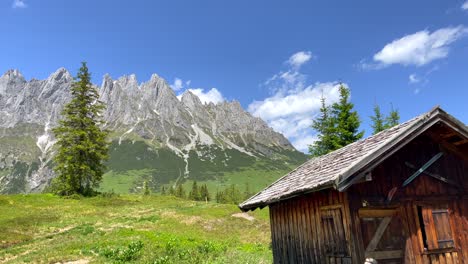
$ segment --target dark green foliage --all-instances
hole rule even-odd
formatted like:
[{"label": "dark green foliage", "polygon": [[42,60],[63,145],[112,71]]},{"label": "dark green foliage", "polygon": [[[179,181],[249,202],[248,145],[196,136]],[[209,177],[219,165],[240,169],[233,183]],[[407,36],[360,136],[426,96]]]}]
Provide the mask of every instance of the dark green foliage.
[{"label": "dark green foliage", "polygon": [[145,196],[150,195],[150,190],[148,184],[147,180],[146,182],[145,180],[143,183],[143,193]]},{"label": "dark green foliage", "polygon": [[309,151],[312,156],[320,156],[325,154],[335,149],[334,143],[336,140],[334,118],[330,114],[331,109],[326,104],[326,100],[322,95],[321,101],[320,116],[313,121],[312,127],[318,134],[318,140],[314,142],[314,144],[309,146]]},{"label": "dark green foliage", "polygon": [[170,186],[169,189],[168,194],[172,196],[175,196],[175,188],[172,186]]},{"label": "dark green foliage", "polygon": [[73,84],[71,90],[72,99],[64,108],[62,112],[62,119],[53,131],[57,140],[56,146],[58,147],[56,156],[54,157],[55,165],[54,169],[57,175],[53,182],[52,187],[56,194],[63,195],[81,194],[87,196],[91,195],[95,193],[93,189],[98,187],[105,169],[104,162],[108,157],[108,143],[106,139],[108,132],[100,128],[103,122],[100,116],[105,107],[103,103],[99,101],[99,95],[96,89],[92,85],[90,81],[91,77],[85,62],[84,61],[77,75],[77,79]]},{"label": "dark green foliage", "polygon": [[176,188],[175,187],[174,195],[177,197],[182,198],[186,198],[186,193],[184,189],[182,184],[178,184]]},{"label": "dark green foliage", "polygon": [[393,106],[392,109],[389,114],[387,118],[386,117],[385,129],[390,128],[399,124],[400,120],[400,117],[399,112],[397,109],[393,109]]},{"label": "dark green foliage", "polygon": [[189,200],[200,201],[210,201],[211,199],[208,189],[207,185],[205,184],[198,186],[197,182],[195,180],[192,185],[192,188],[190,192],[189,191],[189,196],[187,197]]},{"label": "dark green foliage", "polygon": [[161,195],[166,195],[166,190],[165,186],[162,186],[161,189]]},{"label": "dark green foliage", "polygon": [[250,189],[250,186],[248,182],[245,184],[244,199],[245,200],[249,198],[253,195],[254,195],[254,191],[253,193]]},{"label": "dark green foliage", "polygon": [[118,263],[126,263],[130,261],[135,260],[139,257],[141,249],[142,249],[144,245],[141,241],[137,241],[135,242],[131,242],[127,247],[107,248],[100,250],[99,254],[104,256],[117,262]]},{"label": "dark green foliage", "polygon": [[196,181],[193,181],[193,183],[191,191],[189,193],[188,199],[196,201],[200,201],[201,199],[200,190],[198,186]]},{"label": "dark green foliage", "polygon": [[393,109],[393,106],[388,116],[386,117],[381,113],[379,105],[375,105],[374,110],[374,115],[370,117],[372,121],[373,134],[377,134],[379,132],[397,125],[399,124],[400,118],[398,110]]},{"label": "dark green foliage", "polygon": [[335,129],[336,135],[336,141],[334,144],[335,149],[338,149],[356,141],[362,138],[364,134],[364,131],[359,132],[360,120],[357,111],[353,111],[354,104],[349,101],[350,92],[348,88],[341,84],[339,89],[340,95],[340,100],[332,105],[332,112],[333,118],[336,123]]},{"label": "dark green foliage", "polygon": [[208,188],[206,184],[205,184],[200,187],[200,197],[201,201],[207,201],[205,202],[211,201],[211,196],[208,190]]},{"label": "dark green foliage", "polygon": [[381,131],[385,129],[384,126],[384,118],[381,112],[380,107],[376,104],[374,107],[374,115],[370,117],[372,121],[372,125],[371,126],[373,129],[373,134],[376,134]]},{"label": "dark green foliage", "polygon": [[349,101],[350,93],[349,89],[343,85],[340,85],[339,89],[340,97],[339,101],[331,105],[331,107],[327,106],[325,98],[321,98],[322,105],[320,112],[320,116],[313,122],[312,127],[318,134],[318,140],[313,145],[309,146],[309,151],[312,156],[321,156],[337,149],[341,148],[362,138],[365,132],[361,131],[358,131],[361,123],[357,112],[353,110],[354,104]]},{"label": "dark green foliage", "polygon": [[231,184],[231,185],[222,191],[218,191],[216,195],[216,201],[217,203],[230,204],[237,204],[241,203],[244,199],[244,197],[241,191],[233,184]]}]

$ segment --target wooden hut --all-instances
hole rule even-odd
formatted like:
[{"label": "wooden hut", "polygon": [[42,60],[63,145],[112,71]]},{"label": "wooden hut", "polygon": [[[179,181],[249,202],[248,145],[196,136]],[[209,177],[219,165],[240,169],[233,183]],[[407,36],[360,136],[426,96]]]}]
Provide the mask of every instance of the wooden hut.
[{"label": "wooden hut", "polygon": [[468,127],[437,106],[431,111],[399,125],[320,157],[313,158],[238,206],[244,211],[268,206],[270,211],[271,232],[274,263],[364,263],[366,258],[373,258],[379,263],[425,263],[439,264],[468,263]]}]

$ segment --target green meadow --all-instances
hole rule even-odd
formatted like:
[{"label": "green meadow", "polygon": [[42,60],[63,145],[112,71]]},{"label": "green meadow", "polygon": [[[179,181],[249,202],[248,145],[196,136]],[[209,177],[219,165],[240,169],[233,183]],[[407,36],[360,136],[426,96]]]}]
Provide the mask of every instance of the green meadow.
[{"label": "green meadow", "polygon": [[48,194],[32,194],[28,195],[0,195],[0,263],[271,263],[270,234],[267,209],[244,214],[234,205],[188,201],[169,196],[153,195],[149,196],[129,195],[67,199]]}]

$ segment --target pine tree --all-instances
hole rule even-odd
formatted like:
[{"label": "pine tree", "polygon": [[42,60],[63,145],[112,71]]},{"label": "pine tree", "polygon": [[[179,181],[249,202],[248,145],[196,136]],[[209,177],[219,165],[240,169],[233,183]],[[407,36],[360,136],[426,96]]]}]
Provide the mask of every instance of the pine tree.
[{"label": "pine tree", "polygon": [[200,191],[201,200],[203,201],[207,201],[207,202],[211,200],[211,198],[206,184],[205,184],[201,186]]},{"label": "pine tree", "polygon": [[313,121],[312,127],[318,134],[318,138],[313,144],[309,146],[309,151],[312,156],[320,156],[328,153],[336,149],[335,148],[332,143],[336,141],[336,136],[334,133],[335,120],[330,114],[330,107],[326,105],[326,100],[322,94],[321,102],[320,115],[317,119]]},{"label": "pine tree", "polygon": [[147,180],[146,182],[145,180],[143,183],[143,195],[147,196],[150,195],[150,190],[148,184]]},{"label": "pine tree", "polygon": [[196,181],[194,181],[192,187],[191,191],[189,193],[189,197],[188,197],[190,200],[199,201],[201,200],[200,191],[200,190],[198,186]]},{"label": "pine tree", "polygon": [[336,137],[334,137],[332,143],[334,150],[338,149],[356,141],[362,138],[364,134],[364,131],[359,132],[358,130],[360,126],[360,120],[357,111],[353,111],[354,104],[349,101],[350,93],[348,88],[341,84],[339,88],[340,97],[339,101],[332,105],[332,112],[333,118],[336,123],[335,131],[336,133]]},{"label": "pine tree", "polygon": [[392,109],[387,117],[386,117],[381,113],[379,105],[375,105],[374,110],[374,116],[370,117],[373,123],[372,126],[373,130],[373,134],[377,134],[379,132],[397,125],[399,124],[400,118],[398,110],[393,109],[392,105]]},{"label": "pine tree", "polygon": [[379,105],[376,104],[374,107],[374,115],[370,117],[372,121],[372,125],[371,126],[373,129],[373,134],[377,134],[379,132],[385,130],[384,117],[381,112]]},{"label": "pine tree", "polygon": [[186,198],[186,194],[182,184],[181,184],[177,185],[177,186],[175,190],[175,196],[181,198]]},{"label": "pine tree", "polygon": [[388,117],[386,118],[384,127],[386,128],[384,129],[390,128],[399,124],[400,120],[400,118],[399,111],[395,109],[394,110],[392,105],[392,109],[390,112]]},{"label": "pine tree", "polygon": [[329,108],[326,104],[325,99],[322,95],[321,102],[320,116],[317,119],[313,121],[312,127],[318,134],[318,139],[313,144],[309,146],[309,151],[312,156],[320,156],[345,146],[362,138],[364,134],[364,131],[358,132],[360,124],[358,113],[353,110],[354,106],[349,100],[350,92],[348,88],[341,84],[339,88],[340,97],[339,101],[335,103]]},{"label": "pine tree", "polygon": [[99,187],[105,168],[104,162],[108,157],[108,143],[106,139],[108,131],[101,129],[103,122],[100,116],[105,106],[99,99],[99,95],[96,89],[91,85],[91,76],[84,61],[71,88],[71,101],[65,105],[62,113],[62,117],[57,127],[53,129],[57,141],[56,146],[58,147],[56,156],[54,158],[55,166],[54,170],[57,176],[52,183],[52,190],[59,195],[66,195],[79,194],[87,196],[92,195],[96,192],[92,189]]},{"label": "pine tree", "polygon": [[170,186],[169,189],[168,193],[170,194],[168,195],[175,196],[176,194],[176,192],[174,187],[172,186]]}]

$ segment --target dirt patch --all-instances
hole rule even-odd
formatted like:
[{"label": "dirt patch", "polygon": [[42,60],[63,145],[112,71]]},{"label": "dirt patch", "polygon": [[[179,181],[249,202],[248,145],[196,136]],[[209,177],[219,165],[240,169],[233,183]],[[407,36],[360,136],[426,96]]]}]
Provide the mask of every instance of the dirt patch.
[{"label": "dirt patch", "polygon": [[90,261],[87,259],[81,259],[79,260],[70,261],[64,262],[58,262],[54,264],[88,264]]},{"label": "dirt patch", "polygon": [[241,213],[238,213],[230,215],[233,217],[240,218],[250,221],[254,221],[255,219],[255,218],[247,213],[243,213],[245,212]]},{"label": "dirt patch", "polygon": [[201,217],[197,216],[190,216],[192,217],[188,217],[181,220],[182,223],[189,225],[196,224],[194,223],[201,222],[203,219]]}]

